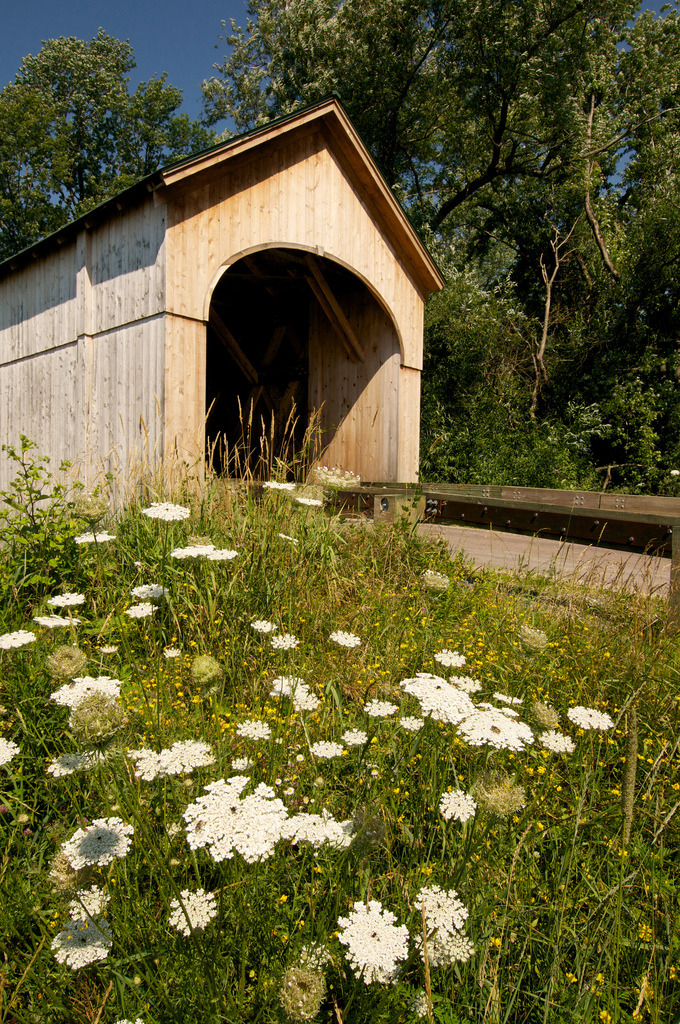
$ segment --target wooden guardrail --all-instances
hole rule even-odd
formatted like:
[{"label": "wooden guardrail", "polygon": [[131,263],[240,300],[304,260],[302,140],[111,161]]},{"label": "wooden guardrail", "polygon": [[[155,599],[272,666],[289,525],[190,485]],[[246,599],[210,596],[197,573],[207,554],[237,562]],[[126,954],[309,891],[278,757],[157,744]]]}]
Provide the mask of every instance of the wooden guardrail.
[{"label": "wooden guardrail", "polygon": [[341,492],[338,496],[338,505],[372,517],[376,520],[390,521],[402,514],[421,521],[465,525],[524,534],[653,554],[670,559],[669,621],[680,629],[680,498],[532,488],[472,485],[432,485],[368,484],[355,491]]}]

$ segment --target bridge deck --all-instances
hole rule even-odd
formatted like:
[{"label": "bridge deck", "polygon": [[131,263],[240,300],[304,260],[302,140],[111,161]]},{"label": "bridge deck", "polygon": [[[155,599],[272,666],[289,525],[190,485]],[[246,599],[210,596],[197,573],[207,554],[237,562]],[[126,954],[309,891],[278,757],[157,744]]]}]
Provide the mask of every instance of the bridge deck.
[{"label": "bridge deck", "polygon": [[444,540],[452,554],[462,551],[479,567],[487,566],[498,569],[531,571],[543,575],[557,575],[592,587],[624,589],[641,594],[667,597],[669,592],[669,560],[661,557],[582,544],[463,526],[421,523],[418,527],[419,534],[424,537]]}]

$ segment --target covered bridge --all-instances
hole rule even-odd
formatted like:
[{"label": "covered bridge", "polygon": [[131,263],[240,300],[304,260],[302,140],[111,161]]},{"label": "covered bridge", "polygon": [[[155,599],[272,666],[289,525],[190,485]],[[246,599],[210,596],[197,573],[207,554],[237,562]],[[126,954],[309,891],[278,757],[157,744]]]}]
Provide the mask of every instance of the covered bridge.
[{"label": "covered bridge", "polygon": [[[238,408],[259,423],[282,425],[294,403],[303,425],[313,410],[320,411],[325,461],[360,474],[364,479],[413,481],[417,475],[424,302],[443,283],[440,275],[337,100],[332,98],[157,172],[57,232],[0,265],[0,417],[2,441],[16,443],[21,432],[54,460],[69,459],[91,480],[99,470],[123,471],[136,454],[152,460],[173,457],[194,465],[218,437],[232,444],[240,433]],[[8,460],[0,460],[0,487],[7,485]]]}]

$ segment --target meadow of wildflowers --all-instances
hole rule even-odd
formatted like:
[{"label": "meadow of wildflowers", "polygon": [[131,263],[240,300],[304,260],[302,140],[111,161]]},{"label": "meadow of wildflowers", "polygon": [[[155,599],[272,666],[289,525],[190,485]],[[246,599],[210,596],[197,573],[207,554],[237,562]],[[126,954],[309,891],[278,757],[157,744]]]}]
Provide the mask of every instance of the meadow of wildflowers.
[{"label": "meadow of wildflowers", "polygon": [[[661,603],[628,595],[596,594],[551,579],[504,577],[477,571],[417,539],[408,525],[365,527],[344,519],[323,503],[323,473],[312,490],[273,480],[267,488],[224,486],[219,480],[108,512],[99,499],[96,521],[61,499],[51,573],[21,574],[11,542],[0,549],[0,818],[2,822],[0,962],[0,1024],[239,1024],[313,1020],[343,1024],[488,1021],[494,1024],[600,1024],[678,1021],[680,746],[680,644],[665,628]],[[30,535],[22,535],[21,558],[30,557]]]}]

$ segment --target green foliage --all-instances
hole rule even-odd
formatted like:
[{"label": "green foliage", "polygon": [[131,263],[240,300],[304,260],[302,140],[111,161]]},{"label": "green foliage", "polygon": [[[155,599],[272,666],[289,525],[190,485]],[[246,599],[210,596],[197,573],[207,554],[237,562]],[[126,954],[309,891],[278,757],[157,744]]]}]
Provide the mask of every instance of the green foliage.
[{"label": "green foliage", "polygon": [[211,141],[211,133],[177,112],[182,102],[181,91],[166,84],[166,75],[141,83],[132,95],[129,91],[129,72],[136,66],[131,46],[100,31],[89,43],[69,36],[47,41],[37,55],[26,56],[14,80],[0,92],[0,260],[73,219],[171,159],[203,149]]},{"label": "green foliage", "polygon": [[550,487],[598,486],[598,478],[591,472],[597,440],[609,429],[597,404],[587,406],[567,400],[561,418],[544,416],[541,420],[531,420],[529,408],[532,365],[526,338],[532,327],[511,288],[485,289],[475,273],[450,270],[445,288],[429,302],[426,319],[427,348],[424,367],[421,426],[421,479]]},{"label": "green foliage", "polygon": [[[207,480],[186,521],[164,522],[147,518],[137,504],[122,508],[115,524],[116,542],[80,548],[79,646],[89,662],[82,673],[120,680],[116,734],[103,740],[98,703],[91,701],[99,759],[63,777],[46,771],[56,757],[77,753],[67,709],[50,700],[62,639],[45,630],[26,648],[2,651],[2,735],[21,751],[0,767],[3,901],[0,905],[0,1016],[19,1024],[133,1020],[162,1024],[188,1020],[213,1024],[282,1024],[302,1013],[322,1023],[413,1024],[422,1009],[428,975],[415,943],[423,922],[413,904],[422,885],[456,889],[469,914],[463,928],[476,947],[470,962],[429,967],[433,1017],[440,1024],[487,1019],[512,1024],[621,1024],[638,1018],[664,1024],[680,1013],[676,977],[680,938],[676,754],[680,733],[678,644],[662,628],[661,602],[609,591],[599,595],[555,579],[473,573],[465,561],[419,540],[407,526],[367,528],[295,503],[290,495]],[[271,855],[249,864],[239,853],[221,860],[187,845],[185,813],[211,782],[241,773],[275,790],[291,815],[325,811],[352,830],[345,849],[281,840]],[[455,725],[428,717],[419,732],[408,732],[398,721],[418,709],[399,682],[420,672],[443,672],[435,656],[444,647],[466,655],[465,672],[481,681],[475,702],[512,698],[522,721],[534,710],[535,742],[517,751],[464,744]],[[340,915],[376,899],[410,929],[410,952],[395,985],[366,984],[351,968],[337,934]],[[56,962],[53,943],[68,921],[75,889],[96,883],[106,891],[113,946],[105,958],[75,970]],[[135,828],[129,852],[75,880],[60,850],[87,820],[116,816]],[[186,739],[209,743],[211,763],[147,781],[140,777],[134,750],[159,751]],[[215,894],[216,917],[186,937],[169,923],[171,909],[199,889]],[[438,813],[439,799],[447,790],[493,796],[492,809],[461,824]],[[315,710],[297,712],[290,701],[270,696],[274,677],[303,678],[320,703]],[[174,559],[168,553],[194,535],[239,552],[234,560]],[[312,744],[356,728],[367,731],[367,742],[329,761],[313,753]],[[604,732],[580,730],[568,721],[567,708],[582,704],[609,712],[617,726]],[[128,618],[131,588],[154,581],[167,587],[149,618]],[[538,713],[547,729],[558,720],[577,745],[574,756],[550,753],[539,740]],[[299,647],[279,652],[250,623],[265,617],[299,639]],[[197,685],[191,666],[202,651],[219,662],[225,676],[216,688]],[[624,842],[620,791],[624,774],[634,782],[630,842]],[[622,763],[627,747],[624,722],[635,707],[639,751],[634,770]],[[398,704],[399,714],[375,720],[363,708],[373,696]],[[361,635],[361,647],[343,649],[328,639],[338,627]],[[251,718],[267,724],[271,736],[256,743],[238,729]],[[447,574],[447,590],[428,591],[421,580],[425,569]],[[28,610],[23,598],[14,603],[6,628],[20,628]],[[9,576],[20,553],[4,547],[0,562]],[[62,585],[73,569],[65,551],[60,564]],[[43,466],[30,447],[16,459]],[[179,649],[178,657],[163,656],[168,642]],[[246,757],[252,765],[235,769],[232,760]],[[492,789],[504,785],[502,808]]]},{"label": "green foliage", "polygon": [[[17,598],[23,601],[39,598],[47,589],[59,583],[65,574],[73,573],[76,563],[76,549],[73,539],[79,531],[67,485],[55,479],[48,468],[49,458],[36,454],[37,445],[22,434],[20,446],[2,445],[1,452],[16,465],[17,475],[11,482],[7,491],[0,491],[0,548],[6,553],[0,564],[2,601],[0,607],[4,615],[9,614]],[[70,464],[62,463],[59,472],[64,473]]]},{"label": "green foliage", "polygon": [[[422,426],[422,478],[669,491],[668,471],[679,460],[680,375],[678,369],[678,131],[680,103],[680,22],[673,4],[656,17],[628,0],[586,3],[424,2],[420,0],[307,0],[282,7],[271,0],[252,0],[247,29],[232,24],[224,61],[204,88],[207,119],[212,123],[231,116],[239,129],[252,128],[336,90],[397,195],[434,250],[448,280],[444,295],[432,298],[427,323]],[[616,388],[633,389],[640,380],[636,417],[642,433],[636,440]]]},{"label": "green foliage", "polygon": [[615,54],[616,33],[636,11],[636,3],[624,0],[570,6],[532,2],[515,5],[489,0],[472,5],[455,0],[435,4],[414,0],[348,0],[309,0],[282,8],[271,0],[251,0],[247,31],[234,25],[225,40],[230,51],[217,72],[204,86],[207,114],[213,123],[230,115],[239,127],[248,128],[337,90],[389,180],[407,188],[411,200],[427,207],[429,221],[437,228],[456,208],[483,190],[485,203],[494,196],[490,184],[535,177],[550,179],[579,158],[578,141],[584,129],[578,102],[584,70],[602,54]]}]

